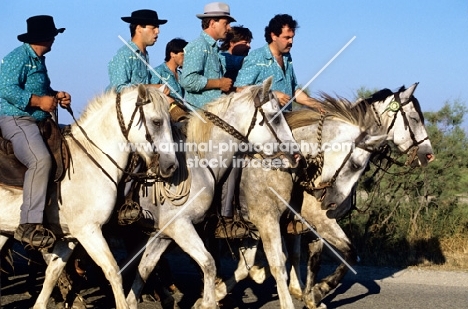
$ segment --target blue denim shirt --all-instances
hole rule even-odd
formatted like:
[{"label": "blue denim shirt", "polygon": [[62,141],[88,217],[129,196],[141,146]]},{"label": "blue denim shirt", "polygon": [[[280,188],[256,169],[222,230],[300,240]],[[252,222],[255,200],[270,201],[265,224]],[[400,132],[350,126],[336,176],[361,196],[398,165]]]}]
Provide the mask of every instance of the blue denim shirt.
[{"label": "blue denim shirt", "polygon": [[121,92],[124,87],[126,87],[137,84],[148,84],[152,83],[152,75],[148,66],[135,53],[139,55],[149,64],[149,57],[148,53],[145,55],[141,52],[134,42],[130,41],[127,43],[131,46],[131,50],[127,45],[122,46],[117,52],[117,53],[111,60],[108,65],[108,71],[110,83],[106,90],[110,90],[114,87],[117,92]]},{"label": "blue denim shirt", "polygon": [[[173,89],[170,89],[170,96],[176,99],[182,100],[184,97],[184,91],[176,77],[171,70],[167,67],[166,63],[162,63],[154,69],[156,71],[157,75],[152,72],[153,76],[152,81],[153,84],[167,84]],[[179,70],[179,77],[181,73]]]},{"label": "blue denim shirt", "polygon": [[32,94],[40,96],[49,95],[53,96],[57,93],[50,87],[50,81],[45,63],[45,56],[39,57],[34,51],[29,44],[24,43],[8,54],[2,61],[0,67],[0,116],[31,116],[40,122],[51,115],[37,107],[31,107],[29,103]]},{"label": "blue denim shirt", "polygon": [[[283,60],[285,68],[284,72],[275,59],[270,50],[268,43],[264,46],[252,51],[244,58],[244,62],[241,69],[238,74],[234,86],[239,87],[260,84],[269,77],[273,75],[273,82],[271,90],[280,91],[293,97],[298,87],[297,81],[292,62],[291,55],[288,53],[283,55]],[[292,110],[292,105],[290,104],[286,110]]]},{"label": "blue denim shirt", "polygon": [[184,61],[182,73],[180,80],[180,84],[186,90],[186,101],[198,107],[202,107],[207,103],[219,98],[222,94],[221,89],[214,89],[206,90],[202,89],[206,86],[208,79],[218,79],[223,77],[224,71],[219,58],[218,53],[219,49],[217,45],[217,41],[203,31],[200,36],[192,42],[188,43],[184,49]]},{"label": "blue denim shirt", "polygon": [[236,80],[238,73],[242,66],[245,56],[233,55],[228,52],[224,51],[219,53],[220,60],[224,68],[225,72],[224,76],[230,78],[234,81]]}]

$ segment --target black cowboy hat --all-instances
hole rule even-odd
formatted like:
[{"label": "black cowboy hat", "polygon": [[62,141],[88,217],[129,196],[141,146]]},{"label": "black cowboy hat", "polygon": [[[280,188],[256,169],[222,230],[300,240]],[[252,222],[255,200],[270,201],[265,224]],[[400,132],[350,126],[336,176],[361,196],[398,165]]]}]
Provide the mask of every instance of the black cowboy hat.
[{"label": "black cowboy hat", "polygon": [[131,13],[131,17],[121,17],[122,20],[129,23],[133,24],[142,25],[152,25],[156,26],[167,23],[167,20],[159,19],[158,16],[157,12],[152,10],[146,9],[141,9],[143,10],[138,10]]},{"label": "black cowboy hat", "polygon": [[17,36],[18,40],[22,42],[29,43],[43,42],[51,40],[57,35],[64,32],[65,28],[61,28],[57,29],[55,26],[54,21],[52,16],[44,15],[40,15],[36,16],[33,16],[27,19],[27,33],[22,34]]}]

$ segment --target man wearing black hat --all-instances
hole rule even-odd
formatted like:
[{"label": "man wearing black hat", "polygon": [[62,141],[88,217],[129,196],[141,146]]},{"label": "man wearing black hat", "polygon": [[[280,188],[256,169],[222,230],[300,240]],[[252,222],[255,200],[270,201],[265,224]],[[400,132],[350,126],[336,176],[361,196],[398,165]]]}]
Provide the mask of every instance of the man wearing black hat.
[{"label": "man wearing black hat", "polygon": [[23,188],[23,202],[20,215],[20,224],[14,235],[16,239],[35,248],[48,248],[54,243],[55,237],[51,231],[43,227],[43,216],[46,200],[46,195],[50,172],[52,165],[52,158],[43,140],[37,124],[52,116],[49,112],[54,112],[58,104],[64,108],[70,105],[71,97],[67,92],[53,90],[47,71],[44,55],[51,50],[56,35],[63,32],[64,28],[56,28],[52,17],[47,15],[40,15],[27,18],[27,32],[18,36],[18,40],[25,43],[15,49],[3,59],[0,68],[0,122],[0,127],[3,137],[11,141],[16,157],[28,168],[25,174]]},{"label": "man wearing black hat", "polygon": [[[166,23],[168,20],[159,19],[156,11],[144,9],[132,12],[131,17],[121,17],[122,20],[130,24],[131,39],[128,44],[121,47],[117,52],[108,65],[108,72],[110,80],[109,90],[115,88],[118,93],[128,86],[139,84],[152,84],[152,76],[151,69],[148,65],[149,63],[149,56],[147,50],[147,46],[153,46],[157,40],[159,33],[159,26]],[[170,89],[167,89],[167,95]]]}]

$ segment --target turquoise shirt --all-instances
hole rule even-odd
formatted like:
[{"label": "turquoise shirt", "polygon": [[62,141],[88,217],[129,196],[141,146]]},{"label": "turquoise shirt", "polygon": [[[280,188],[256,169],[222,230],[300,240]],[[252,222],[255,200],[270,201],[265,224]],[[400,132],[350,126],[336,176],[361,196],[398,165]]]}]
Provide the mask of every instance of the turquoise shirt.
[{"label": "turquoise shirt", "polygon": [[37,107],[30,107],[29,102],[32,95],[44,96],[45,95],[55,96],[56,92],[50,88],[50,81],[45,63],[45,56],[39,57],[34,51],[29,44],[24,43],[8,54],[2,61],[0,67],[0,116],[31,116],[40,122],[51,115]]},{"label": "turquoise shirt", "polygon": [[[125,45],[120,48],[117,53],[108,64],[108,71],[110,83],[106,90],[109,90],[115,88],[117,92],[121,92],[124,87],[126,87],[137,84],[152,84],[150,68],[145,64],[150,62],[148,53],[144,54],[141,52],[134,42],[130,41],[128,43],[131,47]],[[143,58],[146,62],[142,61],[137,55],[137,54]]]},{"label": "turquoise shirt", "polygon": [[[252,51],[244,58],[244,62],[240,71],[239,72],[234,86],[239,87],[260,84],[269,77],[273,75],[273,82],[271,90],[282,92],[292,97],[294,96],[295,92],[299,87],[298,86],[296,77],[292,63],[292,59],[289,53],[283,55],[283,61],[285,68],[284,72],[282,69],[274,58],[267,43],[265,46]],[[286,110],[292,110],[292,104],[290,104]]]},{"label": "turquoise shirt", "polygon": [[219,98],[222,94],[221,89],[214,89],[206,90],[202,89],[206,86],[208,79],[218,79],[223,77],[224,71],[218,55],[219,49],[217,45],[217,41],[203,31],[200,36],[192,42],[188,43],[184,49],[184,61],[182,73],[180,80],[181,86],[185,89],[186,93],[185,97],[186,101],[198,107],[202,107],[207,103]]},{"label": "turquoise shirt", "polygon": [[[184,96],[184,91],[176,77],[171,70],[167,67],[166,63],[162,63],[161,65],[157,66],[154,70],[156,71],[157,75],[152,72],[153,76],[152,83],[157,84],[166,84],[170,86],[170,96],[174,98],[174,99],[183,100]],[[179,77],[181,73],[179,70]]]}]

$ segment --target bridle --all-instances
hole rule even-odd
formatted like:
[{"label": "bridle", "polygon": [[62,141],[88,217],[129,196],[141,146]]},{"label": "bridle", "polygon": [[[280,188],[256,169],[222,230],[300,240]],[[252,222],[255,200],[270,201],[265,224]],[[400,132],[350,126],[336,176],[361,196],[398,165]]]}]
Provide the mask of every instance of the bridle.
[{"label": "bridle", "polygon": [[[130,130],[137,112],[139,112],[140,117],[137,123],[138,124],[142,123],[145,128],[145,138],[149,143],[153,143],[146,121],[143,106],[153,102],[151,100],[143,101],[137,100],[135,103],[135,107],[127,127],[125,125],[121,108],[121,94],[117,92],[116,101],[116,111],[120,129],[127,142],[129,142],[128,137]],[[88,142],[96,148],[110,160],[113,164],[116,167],[126,175],[133,179],[139,180],[153,178],[150,176],[145,173],[134,173],[120,167],[116,161],[108,154],[101,149],[90,139],[85,131],[78,123],[73,114],[72,110],[68,105],[67,110],[70,114],[78,127]],[[71,131],[66,134],[70,136],[83,152],[85,152],[88,157],[117,187],[117,183],[102,166],[87,150],[73,135]],[[157,164],[157,160],[151,163],[153,164]],[[135,156],[131,156],[133,161]],[[159,156],[156,152],[156,158]]]},{"label": "bridle", "polygon": [[203,109],[199,108],[203,113],[206,117],[209,120],[216,126],[220,128],[242,143],[249,144],[249,140],[248,138],[251,132],[255,126],[257,121],[257,116],[259,112],[262,117],[262,121],[258,124],[262,127],[264,123],[267,126],[277,142],[281,144],[281,141],[277,135],[275,131],[267,119],[264,111],[262,107],[264,104],[272,100],[276,100],[276,97],[272,91],[268,91],[268,96],[264,96],[262,101],[257,95],[254,99],[254,104],[255,108],[254,113],[251,119],[249,127],[245,136],[232,126],[218,116],[210,112]]},{"label": "bridle", "polygon": [[[354,139],[353,143],[354,147],[351,147],[341,164],[330,179],[331,180],[320,182],[316,187],[315,181],[322,173],[324,159],[324,155],[322,149],[322,134],[323,126],[326,116],[322,111],[322,115],[319,124],[317,133],[319,145],[318,144],[319,153],[314,157],[308,155],[305,160],[306,161],[306,165],[303,171],[304,180],[299,182],[306,192],[318,198],[319,200],[324,196],[326,188],[333,186],[338,176],[344,167],[354,151],[356,146],[368,152],[373,152],[365,147],[360,146],[362,141],[368,133],[363,131]],[[313,166],[315,169],[314,173],[310,176],[309,171]]]},{"label": "bridle", "polygon": [[386,133],[388,134],[393,128],[399,113],[401,114],[405,128],[409,130],[410,137],[412,141],[412,143],[409,147],[402,151],[400,149],[400,152],[408,155],[405,165],[410,165],[416,158],[419,147],[418,146],[425,141],[430,138],[426,135],[426,137],[420,140],[417,140],[413,130],[409,123],[408,117],[403,107],[411,102],[419,115],[422,115],[419,105],[413,103],[412,96],[406,101],[402,102],[399,94],[403,91],[399,91],[393,94],[394,98],[388,105],[383,112],[379,115],[375,107],[375,103],[380,101],[367,102],[367,99],[361,100],[369,104],[372,108],[374,116],[377,126],[382,127],[382,121],[381,116],[386,112],[394,112],[393,117],[389,126]]}]

